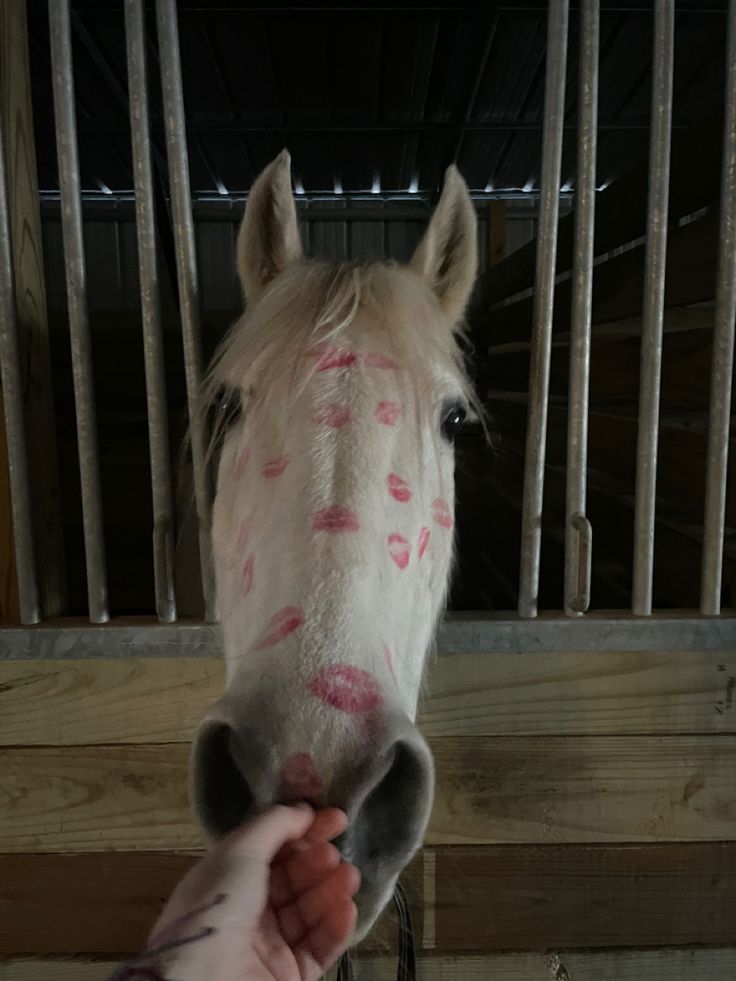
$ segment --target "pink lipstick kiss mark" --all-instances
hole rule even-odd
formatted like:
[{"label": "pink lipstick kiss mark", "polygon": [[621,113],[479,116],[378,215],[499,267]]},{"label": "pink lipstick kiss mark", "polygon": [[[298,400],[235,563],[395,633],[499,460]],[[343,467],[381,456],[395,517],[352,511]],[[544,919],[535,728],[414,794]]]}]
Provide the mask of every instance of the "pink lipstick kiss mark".
[{"label": "pink lipstick kiss mark", "polygon": [[243,519],[240,525],[237,540],[237,546],[239,550],[244,551],[247,546],[250,534],[252,523],[252,517],[249,516]]},{"label": "pink lipstick kiss mark", "polygon": [[355,363],[357,359],[355,354],[347,348],[343,348],[325,344],[323,345],[318,345],[312,354],[317,358],[316,369],[319,372],[328,370],[346,368],[351,366]]},{"label": "pink lipstick kiss mark", "polygon": [[299,608],[287,605],[272,616],[264,633],[254,649],[259,650],[274,646],[298,629],[304,623],[304,612]]},{"label": "pink lipstick kiss mark", "polygon": [[294,801],[304,799],[311,799],[319,795],[324,789],[323,782],[319,776],[311,756],[307,753],[296,753],[286,759],[281,767],[278,797],[281,802]]},{"label": "pink lipstick kiss mark", "polygon": [[398,568],[402,570],[408,566],[410,558],[410,545],[407,539],[403,536],[397,533],[393,533],[388,536],[388,550],[391,558]]},{"label": "pink lipstick kiss mark", "polygon": [[314,517],[313,524],[313,529],[317,531],[324,531],[332,533],[349,532],[355,532],[359,530],[360,526],[359,520],[356,514],[348,509],[339,505],[334,505],[317,512]]},{"label": "pink lipstick kiss mark", "polygon": [[378,683],[373,676],[363,669],[351,665],[339,664],[322,669],[306,686],[311,693],[332,707],[350,714],[359,714],[369,712],[382,704],[383,698]]},{"label": "pink lipstick kiss mark", "polygon": [[396,500],[401,503],[406,503],[412,498],[412,492],[407,483],[395,473],[390,473],[388,477],[388,486],[389,494]]},{"label": "pink lipstick kiss mark", "polygon": [[262,474],[265,479],[274,479],[280,477],[286,468],[290,459],[288,453],[265,463],[262,468]]},{"label": "pink lipstick kiss mark", "polygon": [[441,498],[436,498],[432,504],[432,514],[434,521],[442,527],[448,529],[452,529],[454,522],[453,515],[447,502]]},{"label": "pink lipstick kiss mark", "polygon": [[395,681],[396,679],[393,662],[393,658],[392,653],[388,646],[384,645],[383,650],[384,656],[389,670]]},{"label": "pink lipstick kiss mark", "polygon": [[395,370],[399,370],[399,364],[394,360],[386,356],[376,352],[367,352],[364,357],[364,362],[366,367],[382,369]]},{"label": "pink lipstick kiss mark", "polygon": [[375,412],[375,416],[378,421],[384,425],[389,426],[395,426],[401,412],[401,408],[399,404],[391,401],[382,401],[378,403]]},{"label": "pink lipstick kiss mark", "polygon": [[254,557],[250,556],[246,561],[243,568],[243,583],[242,596],[247,597],[252,589],[253,581],[253,577]]},{"label": "pink lipstick kiss mark", "polygon": [[331,403],[315,411],[314,421],[319,424],[327,426],[331,428],[341,428],[347,424],[350,420],[350,409],[337,403]]},{"label": "pink lipstick kiss mark", "polygon": [[247,448],[241,452],[236,461],[234,469],[234,475],[236,479],[240,479],[243,475],[250,457],[250,448]]},{"label": "pink lipstick kiss mark", "polygon": [[420,532],[418,542],[418,558],[421,559],[425,553],[427,548],[430,536],[430,529],[427,527],[423,527]]}]

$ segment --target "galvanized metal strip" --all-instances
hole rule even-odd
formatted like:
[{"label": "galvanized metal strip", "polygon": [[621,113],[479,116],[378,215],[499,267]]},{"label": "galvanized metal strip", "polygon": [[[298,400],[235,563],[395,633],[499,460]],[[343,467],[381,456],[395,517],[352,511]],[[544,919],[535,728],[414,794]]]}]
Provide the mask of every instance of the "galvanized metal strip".
[{"label": "galvanized metal strip", "polygon": [[49,13],[53,91],[68,305],[80,470],[89,616],[92,623],[103,623],[109,619],[105,554],[91,347],[86,294],[86,272],[82,224],[80,176],[75,111],[75,100],[68,0],[49,0]]},{"label": "galvanized metal strip", "polygon": [[[561,614],[528,620],[506,616],[450,617],[442,623],[436,636],[436,649],[441,656],[459,653],[497,654],[502,653],[592,651],[731,651],[736,649],[736,617],[726,616],[711,618],[673,615],[638,618],[627,612],[611,611],[600,615],[592,613],[583,618],[570,618]],[[47,622],[32,628],[8,628],[0,630],[0,659],[25,659],[214,656],[223,654],[218,625],[183,621],[167,624],[141,618],[94,626],[83,623]]]},{"label": "galvanized metal strip", "polygon": [[632,610],[639,615],[650,615],[652,611],[657,456],[667,235],[673,80],[675,0],[657,0],[655,6],[647,231],[645,262],[641,354],[634,532],[633,595]]},{"label": "galvanized metal strip", "polygon": [[734,332],[736,321],[736,0],[730,0],[727,34],[725,112],[720,211],[719,250],[712,354],[710,402],[700,608],[705,615],[718,615],[721,609],[721,595],[732,383],[734,356]]},{"label": "galvanized metal strip", "polygon": [[580,60],[578,106],[578,142],[575,208],[575,242],[573,264],[573,302],[571,322],[567,448],[564,606],[567,615],[576,616],[586,612],[590,602],[590,584],[592,527],[585,516],[586,504],[588,418],[594,234],[600,27],[599,0],[582,0],[580,11]]},{"label": "galvanized metal strip", "polygon": [[126,41],[131,133],[136,201],[136,220],[142,316],[153,512],[153,552],[156,610],[159,619],[164,622],[174,622],[177,616],[174,586],[174,514],[172,493],[164,353],[158,286],[155,219],[150,138],[144,14],[142,0],[125,0]]},{"label": "galvanized metal strip", "polygon": [[213,582],[211,550],[211,509],[203,415],[200,409],[202,373],[202,357],[200,339],[199,291],[186,136],[176,2],[172,0],[156,0],[161,76],[175,243],[179,295],[183,342],[196,508],[198,523],[201,577],[207,618],[214,618]]},{"label": "galvanized metal strip", "polygon": [[535,282],[522,514],[520,577],[518,610],[521,616],[529,618],[537,616],[547,417],[557,243],[563,127],[569,5],[568,0],[550,0],[548,13],[547,50],[539,230],[537,241]]},{"label": "galvanized metal strip", "polygon": [[15,556],[19,595],[20,620],[24,624],[36,624],[41,619],[32,527],[32,518],[18,328],[6,169],[2,118],[0,118],[0,379],[5,420]]}]

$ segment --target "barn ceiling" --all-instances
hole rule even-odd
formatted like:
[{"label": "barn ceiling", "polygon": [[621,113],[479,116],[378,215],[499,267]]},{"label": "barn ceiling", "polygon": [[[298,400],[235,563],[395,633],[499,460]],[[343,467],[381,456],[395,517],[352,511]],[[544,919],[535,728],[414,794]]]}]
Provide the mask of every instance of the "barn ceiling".
[{"label": "barn ceiling", "polygon": [[[266,6],[178,0],[192,189],[198,197],[243,195],[261,168],[285,145],[292,151],[296,190],[315,197],[333,193],[435,196],[445,167],[456,159],[472,190],[479,195],[533,191],[538,188],[541,150],[546,20],[546,2],[370,6]],[[127,103],[123,6],[120,0],[71,0],[78,122],[83,188],[93,194],[126,194],[133,188]],[[604,186],[629,168],[647,150],[652,36],[651,2],[603,2],[601,20],[600,120],[598,184]],[[722,96],[725,50],[725,3],[677,3],[674,126],[679,131],[718,109]],[[51,95],[47,4],[30,0],[29,7],[32,77],[40,187],[47,193],[58,189]],[[563,188],[573,189],[579,13],[571,11]],[[162,178],[165,182],[164,149],[154,12],[148,3],[148,33],[154,143]]]}]

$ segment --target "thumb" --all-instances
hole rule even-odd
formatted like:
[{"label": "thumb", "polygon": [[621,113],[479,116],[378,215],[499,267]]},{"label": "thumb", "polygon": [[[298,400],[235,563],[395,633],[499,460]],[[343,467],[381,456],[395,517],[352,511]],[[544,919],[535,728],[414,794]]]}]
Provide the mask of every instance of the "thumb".
[{"label": "thumb", "polygon": [[220,846],[229,858],[253,859],[269,864],[283,846],[304,836],[312,824],[315,816],[313,809],[307,803],[294,806],[277,805],[250,822],[236,829],[221,842]]}]

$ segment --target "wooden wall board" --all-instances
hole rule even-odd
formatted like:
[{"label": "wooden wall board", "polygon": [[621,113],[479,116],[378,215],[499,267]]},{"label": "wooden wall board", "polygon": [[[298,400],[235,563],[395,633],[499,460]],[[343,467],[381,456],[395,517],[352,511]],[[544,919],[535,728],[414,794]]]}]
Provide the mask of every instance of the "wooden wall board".
[{"label": "wooden wall board", "polygon": [[[603,652],[573,651],[565,652],[510,654],[446,654],[430,659],[428,693],[420,708],[420,725],[426,736],[479,735],[685,734],[736,733],[732,678],[736,677],[736,652],[680,651]],[[223,693],[224,669],[222,658],[182,657],[0,661],[0,746],[67,745],[187,742],[207,707]]]},{"label": "wooden wall board", "polygon": [[[715,294],[715,271],[718,235],[718,215],[714,212],[709,212],[698,220],[673,228],[668,235],[667,264],[665,279],[665,303],[667,307],[685,305],[712,299]],[[636,315],[640,312],[644,269],[645,245],[641,244],[608,259],[597,266],[593,280],[592,313],[593,322],[616,320]],[[533,295],[524,296],[512,303],[476,319],[470,314],[471,328],[489,343],[500,344],[529,339],[531,332]],[[553,332],[566,331],[570,328],[572,304],[572,278],[567,278],[558,283],[555,289],[553,316]]]},{"label": "wooden wall board", "polygon": [[[736,974],[736,948],[731,947],[695,948],[644,949],[613,951],[570,951],[490,955],[426,956],[418,958],[418,975],[421,981],[732,981]],[[49,959],[24,959],[0,960],[0,981],[105,981],[119,963],[113,960]],[[365,957],[354,959],[356,981],[396,981],[396,957]],[[328,974],[326,981],[333,981],[333,971]]]},{"label": "wooden wall board", "polygon": [[[736,843],[691,843],[674,845],[610,846],[495,846],[428,849],[412,863],[406,875],[407,890],[414,907],[419,947],[444,956],[462,952],[530,951],[604,947],[609,948],[700,944],[721,945],[736,943]],[[192,862],[191,857],[169,853],[111,852],[84,855],[0,854],[0,916],[0,954],[4,957],[113,954],[120,957],[136,952],[174,884]],[[389,918],[371,941],[371,947],[388,953],[396,949],[396,931]],[[433,875],[432,901],[423,906],[422,891],[429,875]]]},{"label": "wooden wall board", "polygon": [[[427,841],[435,844],[699,841],[736,839],[736,782],[733,778],[736,736],[585,736],[495,737],[475,736],[430,738],[437,769],[437,791]],[[21,853],[30,851],[171,850],[197,848],[202,839],[190,813],[187,791],[188,746],[184,744],[12,748],[1,750],[0,851]]]},{"label": "wooden wall board", "polygon": [[[670,220],[692,213],[718,198],[718,191],[722,149],[722,117],[717,114],[680,135],[672,143],[669,207]],[[596,256],[635,240],[646,231],[648,163],[646,158],[596,196],[595,251]],[[482,280],[479,290],[479,306],[483,309],[498,301],[533,286],[535,272],[536,238],[490,270]],[[556,271],[561,273],[571,268],[574,251],[574,211],[559,222]],[[695,170],[700,179],[695,187],[691,176]]]}]

